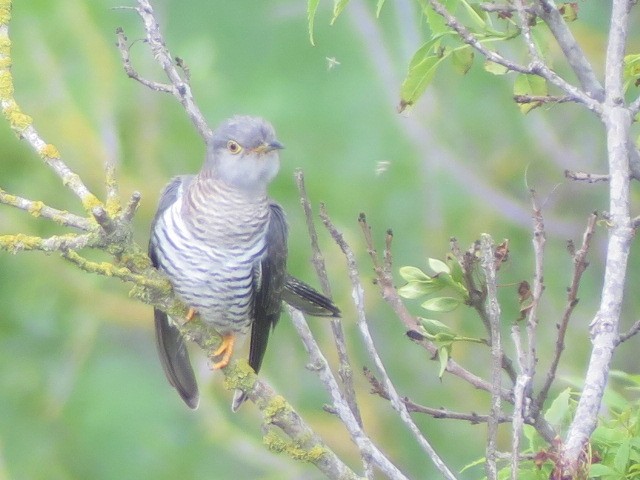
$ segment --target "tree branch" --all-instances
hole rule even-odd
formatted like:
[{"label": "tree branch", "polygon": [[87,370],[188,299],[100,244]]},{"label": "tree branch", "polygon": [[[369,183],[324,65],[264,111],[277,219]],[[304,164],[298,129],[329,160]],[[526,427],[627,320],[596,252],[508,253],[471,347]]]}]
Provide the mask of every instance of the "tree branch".
[{"label": "tree branch", "polygon": [[582,461],[586,444],[597,423],[598,413],[606,385],[612,356],[618,340],[618,330],[624,292],[621,286],[625,284],[627,263],[634,231],[631,222],[629,206],[629,184],[630,180],[629,157],[629,135],[632,118],[628,109],[624,107],[622,69],[628,26],[628,0],[613,0],[605,76],[605,100],[602,117],[606,132],[610,179],[610,193],[609,212],[611,224],[600,307],[590,325],[593,347],[581,397],[577,407],[575,417],[569,429],[558,467],[563,475],[575,475]]},{"label": "tree branch", "polygon": [[[127,75],[153,90],[172,94],[181,104],[201,137],[206,141],[211,137],[212,132],[199,108],[196,104],[192,93],[189,79],[181,60],[174,61],[173,57],[167,48],[160,30],[159,24],[155,18],[153,9],[149,0],[137,0],[136,11],[142,19],[146,34],[146,40],[151,50],[153,57],[161,66],[170,83],[166,84],[155,82],[142,78],[132,66],[130,61],[126,39],[123,29],[119,28],[116,33],[118,38],[117,44],[121,54],[125,71]],[[182,68],[183,74],[178,69]]]},{"label": "tree branch", "polygon": [[413,435],[416,441],[427,454],[435,465],[445,478],[455,480],[455,477],[414,423],[391,381],[378,354],[368,327],[364,305],[364,291],[360,281],[360,277],[353,252],[344,239],[343,235],[338,231],[331,221],[323,205],[321,203],[320,212],[321,219],[331,235],[343,252],[347,260],[349,275],[353,288],[352,293],[358,316],[358,326],[369,356],[373,361],[389,394],[392,407],[397,411],[401,419]]}]

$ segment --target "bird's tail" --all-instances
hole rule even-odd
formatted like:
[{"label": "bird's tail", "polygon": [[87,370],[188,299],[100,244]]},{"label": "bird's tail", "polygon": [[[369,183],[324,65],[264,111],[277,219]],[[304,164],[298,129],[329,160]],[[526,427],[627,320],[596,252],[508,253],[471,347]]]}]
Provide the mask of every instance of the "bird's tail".
[{"label": "bird's tail", "polygon": [[332,300],[317,291],[312,287],[290,275],[287,276],[283,292],[283,300],[288,304],[304,313],[312,316],[325,317],[340,317],[341,313],[338,307],[334,304]]}]

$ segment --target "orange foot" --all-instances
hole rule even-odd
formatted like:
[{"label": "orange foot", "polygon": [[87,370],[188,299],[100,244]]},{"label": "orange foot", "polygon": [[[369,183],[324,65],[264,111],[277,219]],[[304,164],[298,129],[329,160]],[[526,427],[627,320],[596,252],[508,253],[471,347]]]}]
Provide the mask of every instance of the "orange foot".
[{"label": "orange foot", "polygon": [[185,323],[189,322],[197,315],[197,311],[194,308],[190,307],[185,318],[186,318],[186,322]]},{"label": "orange foot", "polygon": [[223,335],[221,344],[215,352],[213,352],[213,356],[217,356],[222,355],[221,360],[213,364],[211,368],[215,370],[223,368],[227,366],[229,362],[233,352],[235,340],[235,336],[233,334]]}]

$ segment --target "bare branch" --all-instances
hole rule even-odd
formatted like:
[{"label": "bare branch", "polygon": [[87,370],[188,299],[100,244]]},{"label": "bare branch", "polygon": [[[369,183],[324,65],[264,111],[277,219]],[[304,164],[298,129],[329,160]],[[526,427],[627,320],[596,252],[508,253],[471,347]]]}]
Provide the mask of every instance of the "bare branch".
[{"label": "bare branch", "polygon": [[564,174],[566,178],[568,178],[577,181],[581,181],[589,183],[606,182],[610,181],[610,175],[606,174],[594,174],[585,172],[565,170]]},{"label": "bare branch", "polygon": [[97,225],[86,218],[81,217],[74,214],[56,209],[45,204],[41,201],[30,200],[19,196],[10,194],[0,188],[0,203],[12,206],[26,211],[31,215],[37,218],[42,217],[53,221],[63,226],[72,227],[85,231],[93,231]]},{"label": "bare branch", "polygon": [[561,454],[562,458],[558,465],[559,473],[570,477],[578,471],[585,445],[596,426],[597,419],[608,377],[611,359],[618,340],[619,323],[623,298],[623,289],[619,287],[625,284],[627,266],[631,243],[635,232],[631,223],[629,206],[630,202],[629,136],[632,119],[630,112],[624,107],[622,69],[628,26],[628,0],[613,0],[605,73],[605,100],[602,118],[606,130],[610,180],[610,191],[609,214],[611,223],[600,306],[590,326],[593,346],[581,396]]},{"label": "bare branch", "polygon": [[521,104],[528,104],[532,103],[543,104],[557,104],[570,102],[574,102],[577,100],[570,96],[558,96],[546,95],[542,96],[536,95],[514,95],[513,98],[516,103]]},{"label": "bare branch", "polygon": [[125,71],[128,75],[153,90],[171,93],[181,103],[193,124],[203,139],[207,141],[211,136],[212,132],[199,108],[196,104],[191,89],[188,74],[182,76],[179,71],[179,67],[185,72],[182,60],[175,62],[165,43],[160,30],[159,24],[155,18],[153,8],[148,0],[137,0],[138,5],[135,9],[143,21],[146,34],[146,40],[150,47],[153,56],[163,69],[170,83],[164,84],[144,79],[135,71],[131,64],[126,43],[126,38],[122,29],[117,30],[118,44]]},{"label": "bare branch", "polygon": [[620,335],[619,338],[618,343],[622,343],[628,340],[637,334],[640,330],[640,320],[639,320],[635,322],[634,323],[630,329],[625,333]]},{"label": "bare branch", "polygon": [[304,344],[316,372],[325,386],[332,399],[332,404],[337,414],[347,429],[353,441],[363,455],[368,457],[388,478],[407,479],[400,471],[373,443],[360,426],[348,404],[345,400],[337,382],[330,369],[327,361],[313,337],[303,316],[300,312],[286,305],[295,327]]},{"label": "bare branch", "polygon": [[[297,169],[294,174],[295,179],[300,197],[300,201],[305,215],[307,227],[311,243],[313,263],[321,283],[324,294],[331,298],[331,291],[326,271],[325,262],[319,247],[317,233],[313,219],[313,215],[311,207],[306,191],[304,180],[304,174],[301,169]],[[340,366],[338,371],[347,401],[359,424],[362,428],[362,421],[359,409],[357,403],[353,381],[353,374],[341,321],[339,318],[331,318],[331,326],[338,354],[339,362]]]},{"label": "bare branch", "polygon": [[323,205],[320,206],[320,215],[323,222],[332,236],[343,252],[347,260],[349,273],[353,289],[352,294],[358,315],[358,326],[366,348],[370,357],[373,361],[389,394],[391,405],[399,414],[401,419],[409,429],[420,446],[429,456],[436,467],[446,478],[455,480],[455,477],[414,423],[394,387],[379,356],[368,327],[364,305],[364,290],[361,284],[354,253],[344,239],[343,235],[338,231],[331,221]]},{"label": "bare branch", "polygon": [[485,471],[489,480],[497,480],[497,467],[496,463],[498,419],[501,415],[501,394],[502,350],[500,328],[500,308],[497,298],[497,284],[494,242],[488,234],[482,234],[481,239],[481,262],[486,280],[488,312],[490,327],[491,351],[491,411],[488,424]]},{"label": "bare branch", "polygon": [[[467,421],[474,425],[481,423],[487,423],[489,419],[489,415],[481,415],[474,412],[468,413],[454,412],[444,408],[437,408],[427,407],[416,403],[404,396],[402,400],[409,412],[421,413],[426,414],[439,419],[447,419]],[[363,370],[365,376],[372,386],[371,393],[375,394],[386,400],[390,400],[389,394],[386,388],[373,374],[368,368],[364,367]],[[500,423],[511,422],[511,417],[503,414],[499,419]]]},{"label": "bare branch", "polygon": [[567,292],[567,302],[561,319],[558,325],[558,335],[556,341],[555,352],[544,383],[537,397],[534,405],[534,409],[541,410],[547,397],[549,390],[555,379],[561,356],[564,350],[564,343],[569,321],[575,307],[578,303],[578,299],[577,295],[582,275],[589,264],[586,259],[590,247],[596,224],[598,214],[594,213],[588,217],[586,230],[583,235],[582,245],[579,250],[572,254],[574,266],[573,271],[572,280]]},{"label": "bare branch", "polygon": [[562,50],[570,66],[576,75],[581,86],[588,96],[598,101],[602,101],[604,97],[604,91],[594,72],[592,67],[581,48],[574,38],[572,33],[555,4],[554,0],[539,0],[540,7],[536,12],[545,22],[554,36],[558,44]]},{"label": "bare branch", "polygon": [[531,302],[527,311],[527,325],[528,347],[526,358],[527,362],[523,374],[531,379],[535,377],[537,361],[536,344],[536,334],[538,321],[537,314],[538,306],[544,290],[544,251],[546,240],[546,236],[542,212],[536,198],[535,191],[530,190],[532,205],[534,222],[533,239],[532,238],[535,262],[535,269],[533,281],[533,285],[531,289]]}]

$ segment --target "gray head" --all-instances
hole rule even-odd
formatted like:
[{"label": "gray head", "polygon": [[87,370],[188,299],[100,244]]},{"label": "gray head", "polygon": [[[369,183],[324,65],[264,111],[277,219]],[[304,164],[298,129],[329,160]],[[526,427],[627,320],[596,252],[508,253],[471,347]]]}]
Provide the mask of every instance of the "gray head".
[{"label": "gray head", "polygon": [[264,192],[268,183],[275,177],[279,169],[279,156],[278,151],[284,147],[277,141],[274,129],[271,124],[261,118],[246,116],[235,116],[223,122],[216,128],[208,144],[207,155],[203,171],[223,180],[227,184],[246,191],[260,193]]}]

